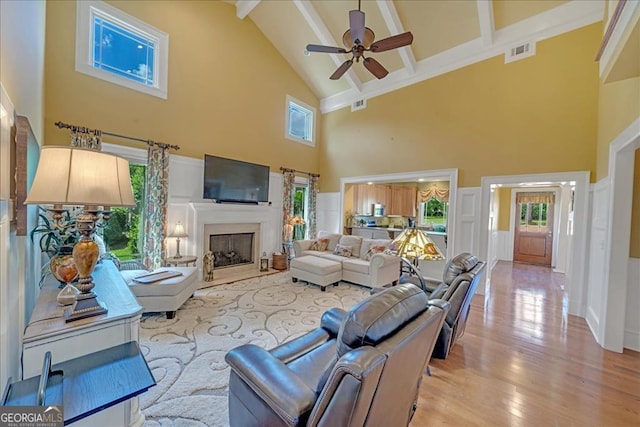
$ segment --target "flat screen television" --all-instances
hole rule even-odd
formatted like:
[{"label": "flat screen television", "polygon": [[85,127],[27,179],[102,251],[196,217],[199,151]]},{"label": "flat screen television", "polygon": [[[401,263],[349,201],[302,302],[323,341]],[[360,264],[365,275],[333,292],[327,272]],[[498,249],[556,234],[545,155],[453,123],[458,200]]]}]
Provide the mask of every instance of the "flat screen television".
[{"label": "flat screen television", "polygon": [[253,203],[268,202],[269,192],[269,166],[262,165],[205,154],[204,165],[203,199],[212,199],[219,203],[225,202],[244,203]]}]

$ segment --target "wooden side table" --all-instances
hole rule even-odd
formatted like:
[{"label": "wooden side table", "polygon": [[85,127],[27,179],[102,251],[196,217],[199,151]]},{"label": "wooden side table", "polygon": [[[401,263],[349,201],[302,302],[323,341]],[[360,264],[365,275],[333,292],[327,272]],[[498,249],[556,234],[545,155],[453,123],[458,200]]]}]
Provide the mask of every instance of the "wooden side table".
[{"label": "wooden side table", "polygon": [[194,268],[196,266],[197,256],[185,255],[182,256],[178,258],[174,257],[170,257],[165,259],[164,262],[166,266],[173,266],[177,267],[181,264],[185,264],[185,266],[189,266],[189,264],[193,263]]}]

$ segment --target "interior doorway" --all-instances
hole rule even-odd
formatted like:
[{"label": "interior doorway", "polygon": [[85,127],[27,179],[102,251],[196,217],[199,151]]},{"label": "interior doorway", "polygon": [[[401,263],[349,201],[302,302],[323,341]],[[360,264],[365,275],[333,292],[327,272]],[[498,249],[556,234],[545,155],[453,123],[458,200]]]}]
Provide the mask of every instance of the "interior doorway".
[{"label": "interior doorway", "polygon": [[[584,317],[585,281],[585,276],[587,233],[589,203],[589,172],[565,172],[559,173],[486,177],[482,177],[479,249],[480,258],[486,260],[491,267],[495,260],[487,258],[491,253],[490,245],[492,241],[490,235],[492,218],[491,213],[492,187],[500,186],[515,187],[561,185],[563,183],[574,182],[571,200],[571,208],[570,225],[567,230],[571,237],[568,246],[563,251],[567,257],[565,276],[565,289],[568,301],[568,313]],[[491,288],[491,270],[489,267],[484,277],[484,287],[485,295],[489,295]],[[511,215],[511,221],[515,221],[515,215]],[[557,231],[557,221],[553,226]],[[552,265],[554,264],[552,251]],[[554,204],[554,216],[556,208]]]},{"label": "interior doorway", "polygon": [[551,267],[552,261],[554,231],[554,204],[555,194],[551,192],[528,193],[524,192],[516,192],[516,199],[515,220],[513,261]]}]

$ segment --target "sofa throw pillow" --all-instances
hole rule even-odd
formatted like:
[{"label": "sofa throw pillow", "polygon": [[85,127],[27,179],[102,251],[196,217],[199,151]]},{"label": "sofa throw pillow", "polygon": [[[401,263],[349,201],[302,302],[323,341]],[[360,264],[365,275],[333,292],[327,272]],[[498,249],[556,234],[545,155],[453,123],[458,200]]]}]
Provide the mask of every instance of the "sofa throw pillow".
[{"label": "sofa throw pillow", "polygon": [[309,250],[318,251],[323,251],[327,250],[329,242],[329,238],[318,238],[320,239],[315,239],[312,243],[309,249]]},{"label": "sofa throw pillow", "polygon": [[358,257],[359,258],[364,260],[367,253],[371,246],[377,245],[378,246],[383,246],[388,247],[392,240],[388,239],[373,239],[365,238],[362,242],[361,248]]},{"label": "sofa throw pillow", "polygon": [[343,246],[347,246],[351,247],[351,252],[352,256],[359,257],[362,243],[363,239],[361,236],[349,235],[342,235],[337,243]]},{"label": "sofa throw pillow", "polygon": [[373,255],[378,253],[382,253],[386,250],[386,246],[380,245],[372,245],[367,252],[364,258],[365,261],[370,261]]},{"label": "sofa throw pillow", "polygon": [[330,233],[322,230],[317,233],[316,238],[327,238],[329,239],[329,243],[327,247],[327,250],[332,251],[336,248],[335,247],[339,240],[342,235],[340,234],[334,233]]},{"label": "sofa throw pillow", "polygon": [[334,255],[337,255],[345,257],[351,257],[352,253],[352,248],[353,247],[344,245],[338,244],[337,244],[333,252]]}]

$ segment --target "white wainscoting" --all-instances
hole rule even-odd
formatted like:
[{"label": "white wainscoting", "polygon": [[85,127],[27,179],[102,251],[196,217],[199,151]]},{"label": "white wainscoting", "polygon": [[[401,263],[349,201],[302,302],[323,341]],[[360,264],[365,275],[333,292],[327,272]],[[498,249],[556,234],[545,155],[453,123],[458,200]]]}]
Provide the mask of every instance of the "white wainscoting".
[{"label": "white wainscoting", "polygon": [[325,193],[318,193],[317,198],[317,223],[316,230],[318,231],[323,230],[335,233],[343,233],[339,226],[342,222],[342,215],[340,211],[341,202],[340,193],[338,192],[329,192]]},{"label": "white wainscoting", "polygon": [[[472,254],[479,254],[480,223],[481,195],[481,189],[478,187],[459,188],[457,194],[457,211],[456,216],[453,220],[455,231],[453,242],[448,243],[453,247],[447,252],[453,256],[466,251]],[[490,273],[487,266],[485,269],[485,283],[482,282],[478,285],[476,293],[481,295],[485,295],[485,286]]]},{"label": "white wainscoting", "polygon": [[454,255],[463,252],[467,252],[478,255],[479,251],[480,201],[481,192],[479,187],[469,188],[458,188],[457,203],[458,209],[456,217],[453,219],[454,225],[456,231],[452,250]]},{"label": "white wainscoting", "polygon": [[624,347],[636,351],[640,351],[640,312],[638,309],[638,301],[640,301],[640,258],[629,258],[628,271],[628,291],[626,297],[626,313],[625,324]]},{"label": "white wainscoting", "polygon": [[608,216],[607,206],[609,191],[609,179],[605,178],[592,186],[592,193],[590,199],[590,210],[592,213],[589,237],[589,256],[587,280],[586,321],[597,341],[602,345],[601,338],[602,319],[605,297],[604,293],[605,273],[605,265],[607,249],[605,247]]},{"label": "white wainscoting", "polygon": [[496,231],[496,255],[498,260],[502,260],[512,262],[513,260],[513,235],[508,231]]}]

